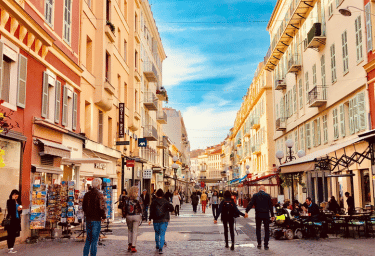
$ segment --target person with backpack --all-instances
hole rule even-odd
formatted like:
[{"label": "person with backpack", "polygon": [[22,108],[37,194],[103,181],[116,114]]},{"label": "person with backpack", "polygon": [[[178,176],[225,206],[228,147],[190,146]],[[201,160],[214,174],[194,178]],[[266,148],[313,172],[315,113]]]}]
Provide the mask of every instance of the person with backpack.
[{"label": "person with backpack", "polygon": [[238,216],[243,216],[247,219],[248,215],[243,213],[242,212],[238,210],[237,206],[234,201],[231,197],[231,192],[227,190],[227,191],[224,192],[224,200],[221,202],[215,218],[214,223],[217,224],[217,220],[221,214],[221,219],[223,223],[224,228],[225,246],[227,248],[229,247],[228,242],[228,224],[231,236],[231,240],[232,244],[231,246],[231,250],[234,250],[234,242],[235,244],[234,235],[234,226],[235,218],[240,217]]},{"label": "person with backpack", "polygon": [[258,249],[261,249],[261,225],[263,221],[265,232],[264,245],[264,249],[267,250],[269,249],[268,243],[269,241],[269,232],[270,212],[272,217],[271,219],[273,222],[274,218],[273,206],[270,195],[265,192],[265,186],[263,185],[259,187],[259,192],[253,195],[252,199],[246,209],[246,214],[251,210],[254,205],[255,207],[256,232],[258,245],[257,246]]},{"label": "person with backpack", "polygon": [[159,252],[159,254],[163,254],[163,247],[165,244],[165,235],[168,225],[170,218],[170,214],[168,214],[174,210],[172,203],[171,205],[164,197],[163,189],[158,189],[156,193],[156,199],[152,201],[150,208],[149,225],[151,225],[151,220],[153,220],[153,225],[155,232],[155,236],[156,248]]},{"label": "person with backpack", "polygon": [[125,202],[125,211],[126,221],[128,228],[128,251],[133,253],[137,252],[136,247],[138,228],[139,227],[141,222],[142,222],[143,206],[142,200],[138,197],[138,192],[139,188],[136,186],[134,186],[129,189],[129,193],[128,198]]}]

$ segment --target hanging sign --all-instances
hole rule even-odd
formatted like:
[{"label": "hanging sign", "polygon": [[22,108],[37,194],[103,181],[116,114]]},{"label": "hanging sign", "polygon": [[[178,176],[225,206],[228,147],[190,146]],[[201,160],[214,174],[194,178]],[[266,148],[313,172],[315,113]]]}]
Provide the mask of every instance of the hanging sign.
[{"label": "hanging sign", "polygon": [[139,138],[138,141],[138,147],[146,147],[147,145],[147,139],[145,138]]},{"label": "hanging sign", "polygon": [[125,132],[124,116],[125,114],[124,115],[125,108],[125,104],[123,103],[119,103],[119,136],[117,137],[122,138],[124,138]]},{"label": "hanging sign", "polygon": [[134,167],[135,165],[135,160],[127,160],[126,162],[126,166],[129,167]]}]

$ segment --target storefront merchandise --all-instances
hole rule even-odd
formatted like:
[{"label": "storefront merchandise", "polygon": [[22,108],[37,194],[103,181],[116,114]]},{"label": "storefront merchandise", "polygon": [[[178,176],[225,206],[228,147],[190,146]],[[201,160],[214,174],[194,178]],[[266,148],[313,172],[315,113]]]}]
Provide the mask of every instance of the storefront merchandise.
[{"label": "storefront merchandise", "polygon": [[44,229],[46,224],[46,212],[47,192],[46,185],[42,184],[33,184],[32,195],[30,222],[30,229]]},{"label": "storefront merchandise", "polygon": [[103,183],[104,189],[104,194],[103,192],[105,199],[107,211],[107,219],[111,219],[112,217],[112,187],[110,179],[105,178],[103,179],[104,185]]},{"label": "storefront merchandise", "polygon": [[58,184],[48,185],[47,210],[47,221],[51,223],[56,223],[60,221],[61,213],[61,201],[60,197],[61,189],[61,185]]}]

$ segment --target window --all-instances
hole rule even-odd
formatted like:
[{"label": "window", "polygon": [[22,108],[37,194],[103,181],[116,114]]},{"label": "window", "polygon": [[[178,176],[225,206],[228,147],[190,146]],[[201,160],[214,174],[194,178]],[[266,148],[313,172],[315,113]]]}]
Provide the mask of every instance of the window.
[{"label": "window", "polygon": [[343,63],[343,71],[345,75],[349,70],[348,63],[349,65],[348,58],[348,53],[347,36],[347,32],[346,29],[342,35],[342,45]]},{"label": "window", "polygon": [[340,118],[340,128],[341,136],[344,137],[345,137],[346,133],[345,126],[345,107],[344,109],[345,105],[343,104],[342,103],[339,107],[340,113],[339,112]]},{"label": "window", "polygon": [[295,152],[298,152],[299,146],[298,134],[298,130],[297,128],[294,132],[294,136],[295,146]]},{"label": "window", "polygon": [[297,85],[294,85],[293,88],[293,112],[296,113],[297,111],[297,91],[296,93],[297,87],[296,89]]},{"label": "window", "polygon": [[300,150],[305,150],[304,135],[304,128],[302,125],[299,129],[300,141]]},{"label": "window", "polygon": [[322,55],[320,60],[321,64],[321,81],[323,88],[322,93],[323,91],[323,98],[326,99],[327,99],[326,90],[326,80],[325,63],[325,55]]},{"label": "window", "polygon": [[332,112],[333,120],[333,126],[334,136],[334,140],[337,140],[339,137],[338,119],[338,117],[337,108],[335,108],[335,110],[334,108]]},{"label": "window", "polygon": [[290,110],[289,106],[290,106],[289,102],[289,98],[290,90],[286,93],[285,97],[285,101],[286,113],[286,118],[289,118],[290,116]]},{"label": "window", "polygon": [[108,147],[113,147],[113,134],[112,127],[113,129],[112,124],[112,118],[110,117],[108,117]]},{"label": "window", "polygon": [[110,14],[111,4],[110,0],[106,0],[106,21],[110,21],[110,17],[111,19]]},{"label": "window", "polygon": [[311,127],[312,141],[312,146],[315,147],[316,145],[317,138],[316,133],[316,121],[312,121],[311,123]]},{"label": "window", "polygon": [[85,101],[85,121],[83,125],[84,125],[84,132],[86,137],[89,138],[90,138],[91,130],[91,103],[87,101]]},{"label": "window", "polygon": [[320,118],[317,118],[316,121],[316,146],[322,145],[321,144],[321,129]]},{"label": "window", "polygon": [[118,42],[118,51],[121,55],[121,48],[122,44],[121,35],[121,31],[119,27],[117,32]]},{"label": "window", "polygon": [[328,9],[328,15],[330,18],[333,14],[333,1],[329,4]]},{"label": "window", "polygon": [[9,103],[10,101],[10,96],[11,80],[11,76],[12,66],[16,66],[14,65],[14,61],[8,57],[4,55],[3,57],[2,64],[2,69],[3,73],[1,89],[1,99],[5,100],[4,101]]},{"label": "window", "polygon": [[124,17],[126,21],[127,19],[127,12],[128,14],[127,5],[127,1],[125,0],[124,3]]},{"label": "window", "polygon": [[128,41],[124,40],[124,60],[126,64],[127,62],[127,42]]},{"label": "window", "polygon": [[99,111],[98,120],[98,143],[104,144],[103,143],[103,113],[100,109]]},{"label": "window", "polygon": [[303,91],[302,84],[302,80],[300,79],[298,83],[299,87],[299,104],[301,110],[303,107]]},{"label": "window", "polygon": [[53,26],[53,10],[54,0],[45,0],[45,21],[46,21],[48,25]]},{"label": "window", "polygon": [[313,76],[313,86],[314,88],[317,84],[317,79],[316,68],[316,64],[314,64],[312,68]]},{"label": "window", "polygon": [[357,63],[361,61],[362,61],[363,57],[363,53],[362,38],[362,29],[361,20],[361,16],[358,16],[355,21],[355,25],[356,43],[356,49]]},{"label": "window", "polygon": [[353,134],[365,129],[366,129],[366,119],[365,98],[365,94],[366,93],[363,92],[359,93],[349,101],[349,126],[350,134]]},{"label": "window", "polygon": [[306,123],[305,125],[306,133],[306,146],[309,150],[311,147],[311,137],[310,139],[311,134],[310,127],[310,123]]},{"label": "window", "polygon": [[328,130],[327,115],[324,115],[322,119],[323,121],[323,138],[324,144],[328,143]]},{"label": "window", "polygon": [[333,45],[335,44],[331,45],[330,49],[331,61],[331,73],[332,83],[336,82],[337,78],[336,74],[336,70],[335,53],[335,45]]},{"label": "window", "polygon": [[110,54],[107,51],[106,53],[106,57],[105,62],[106,68],[105,66],[106,70],[104,71],[106,71],[105,75],[106,81],[108,81],[110,84],[110,78],[111,60]]},{"label": "window", "polygon": [[309,99],[308,94],[309,96],[309,76],[307,71],[305,74],[305,82],[306,98],[306,103],[308,103]]},{"label": "window", "polygon": [[138,68],[138,53],[135,49],[135,68]]},{"label": "window", "polygon": [[365,14],[366,26],[367,44],[367,52],[368,52],[372,51],[373,47],[372,46],[372,29],[371,12],[371,8],[370,3],[371,5],[370,1],[369,3],[365,5]]},{"label": "window", "polygon": [[71,1],[73,0],[65,0],[64,11],[64,41],[69,44],[71,43]]},{"label": "window", "polygon": [[93,54],[92,41],[87,35],[86,46],[86,69],[91,73],[93,73]]},{"label": "window", "polygon": [[55,123],[59,123],[60,121],[60,117],[61,99],[61,82],[56,80],[55,89],[55,110],[54,119]]}]

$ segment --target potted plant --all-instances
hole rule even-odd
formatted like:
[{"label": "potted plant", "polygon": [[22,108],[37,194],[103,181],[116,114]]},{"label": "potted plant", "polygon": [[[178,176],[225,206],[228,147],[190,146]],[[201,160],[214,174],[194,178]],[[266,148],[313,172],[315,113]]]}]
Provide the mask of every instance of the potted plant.
[{"label": "potted plant", "polygon": [[109,26],[112,33],[116,32],[115,31],[115,27],[113,23],[107,20],[106,22],[106,26],[107,24]]}]

